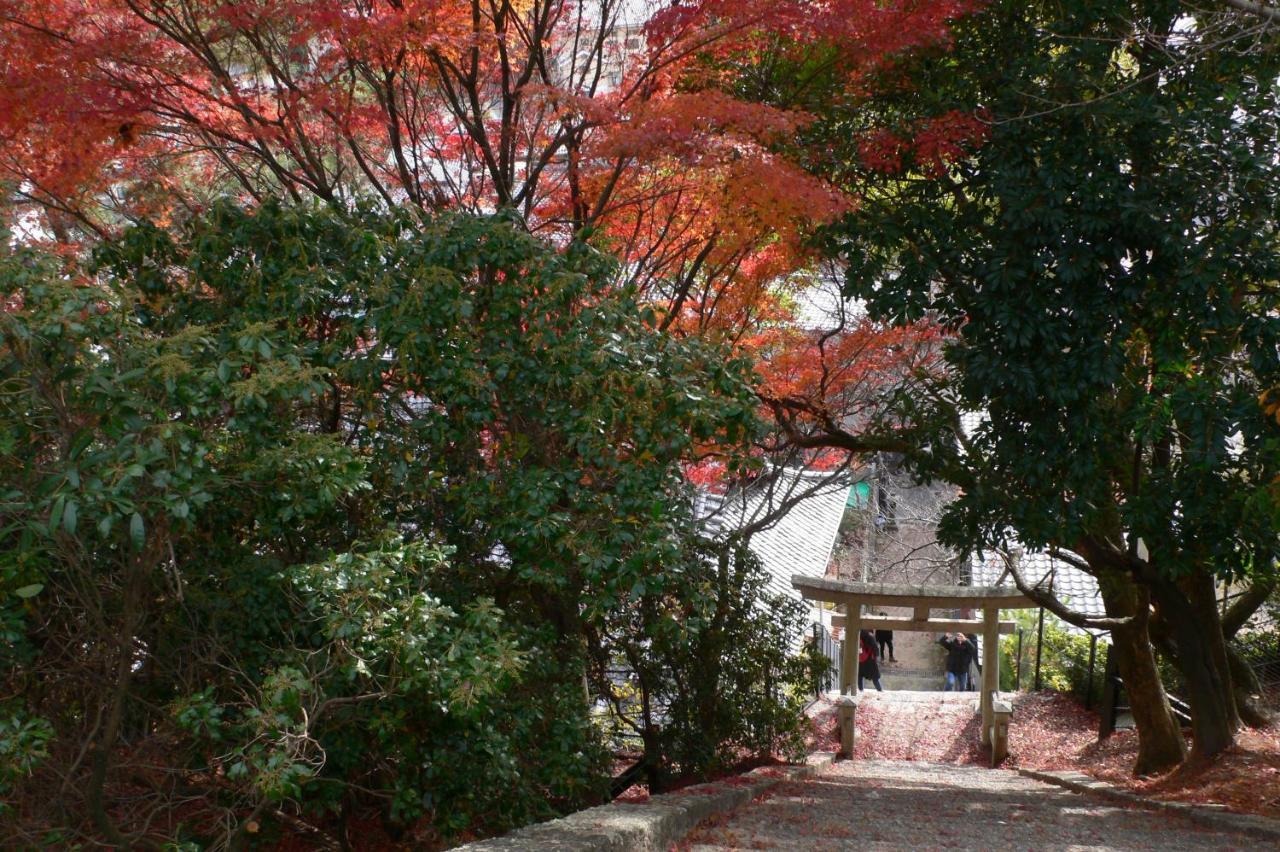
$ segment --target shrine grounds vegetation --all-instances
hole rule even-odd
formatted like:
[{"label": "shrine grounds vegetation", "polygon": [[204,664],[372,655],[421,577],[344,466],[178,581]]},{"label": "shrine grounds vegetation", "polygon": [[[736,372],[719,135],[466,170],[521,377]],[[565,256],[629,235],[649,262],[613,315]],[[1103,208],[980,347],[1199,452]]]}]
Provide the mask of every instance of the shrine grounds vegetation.
[{"label": "shrine grounds vegetation", "polygon": [[0,495],[0,651],[4,656],[0,741],[6,847],[100,842],[136,848],[184,843],[219,848],[274,841],[288,831],[325,846],[354,833],[430,847],[477,833],[492,833],[606,799],[612,760],[587,695],[610,694],[609,669],[630,666],[650,784],[800,747],[798,688],[805,676],[786,653],[800,620],[795,608],[759,595],[759,566],[746,554],[696,536],[682,466],[714,443],[733,467],[760,428],[747,367],[714,346],[657,333],[605,257],[578,244],[556,252],[503,218],[335,211],[267,204],[254,212],[223,205],[169,233],[142,225],[99,247],[91,265],[21,250],[0,256]]},{"label": "shrine grounds vegetation", "polygon": [[[1040,674],[1042,688],[1070,694],[1082,702],[1097,705],[1103,693],[1107,650],[1105,642],[1099,644],[1095,650],[1092,671],[1090,667],[1090,640],[1087,635],[1072,630],[1053,615],[1046,613],[1040,652]],[[1019,610],[1010,614],[1023,633],[1021,644],[1017,635],[1003,637],[1001,644],[1000,688],[1003,692],[1034,689],[1037,648],[1037,612],[1033,610]]]},{"label": "shrine grounds vegetation", "polygon": [[[818,114],[806,144],[827,151],[830,176],[864,202],[831,229],[831,248],[845,260],[846,295],[865,298],[873,317],[901,322],[927,317],[945,329],[946,380],[923,385],[903,402],[920,431],[909,440],[908,463],[922,478],[950,481],[962,491],[940,520],[940,539],[963,553],[1001,553],[1017,579],[1019,549],[1048,552],[1097,578],[1107,616],[1091,619],[1027,580],[1019,586],[1040,604],[1075,625],[1108,630],[1139,730],[1138,773],[1169,771],[1188,757],[1188,746],[1168,705],[1156,653],[1174,664],[1192,713],[1192,760],[1208,760],[1230,747],[1242,724],[1264,724],[1251,677],[1230,642],[1275,586],[1280,500],[1280,322],[1276,241],[1280,55],[1269,16],[1164,0],[1091,0],[1077,4],[993,2],[956,25],[949,50],[916,54],[869,82],[870,97],[853,105],[825,97],[811,67],[781,64],[751,91],[791,109],[802,105]],[[810,440],[839,446],[847,436],[819,411]],[[971,138],[932,139],[933,127],[957,127],[956,115],[976,121]],[[1242,592],[1220,613],[1215,591],[1225,580]]]},{"label": "shrine grounds vegetation", "polygon": [[[615,732],[598,730],[591,713],[613,703],[650,790],[760,754],[798,749],[800,662],[786,657],[798,610],[762,594],[759,567],[741,543],[702,541],[690,516],[690,471],[738,482],[758,470],[760,445],[804,458],[817,448],[767,434],[758,417],[763,391],[784,420],[815,396],[839,397],[844,411],[881,414],[886,392],[935,358],[934,330],[863,323],[835,345],[789,323],[822,253],[813,236],[856,202],[787,147],[809,115],[734,96],[729,81],[779,57],[833,50],[824,78],[841,98],[857,96],[869,71],[918,49],[941,45],[972,3],[946,0],[887,6],[877,0],[693,0],[640,12],[616,0],[228,3],[217,0],[0,0],[0,214],[22,242],[52,244],[0,260],[0,581],[5,687],[0,703],[0,769],[8,844],[270,844],[289,831],[318,846],[371,836],[427,847],[532,821],[608,797]],[[816,350],[858,356],[859,368],[828,371],[808,356]],[[853,442],[823,461],[837,468],[866,446]]]},{"label": "shrine grounds vegetation", "polygon": [[[1048,550],[1097,577],[1108,615],[1089,619],[1041,590],[1028,592],[1071,624],[1110,629],[1138,725],[1137,772],[1182,765],[1188,744],[1169,711],[1159,659],[1177,668],[1193,711],[1193,758],[1212,759],[1263,718],[1232,639],[1276,587],[1280,515],[1280,254],[1276,250],[1280,53],[1266,4],[1101,0],[1064,4],[1002,0],[683,0],[628,22],[625,4],[459,0],[378,4],[199,0],[0,0],[0,218],[18,236],[0,239],[0,844],[271,845],[289,831],[323,847],[359,835],[427,847],[504,829],[608,798],[620,732],[652,791],[757,754],[797,749],[803,662],[786,656],[798,611],[763,594],[760,569],[740,541],[704,541],[691,515],[690,481],[750,481],[769,451],[830,470],[870,452],[902,452],[912,473],[962,488],[939,528],[959,554]],[[799,321],[801,303],[833,268],[870,313],[819,332]],[[1243,592],[1220,614],[1214,588],[1225,580]],[[592,713],[610,705],[621,728],[599,729]]]}]

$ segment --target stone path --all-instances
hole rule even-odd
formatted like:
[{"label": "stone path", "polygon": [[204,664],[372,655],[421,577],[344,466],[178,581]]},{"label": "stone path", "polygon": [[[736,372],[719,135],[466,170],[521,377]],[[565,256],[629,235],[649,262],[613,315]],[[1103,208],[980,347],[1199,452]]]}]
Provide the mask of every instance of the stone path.
[{"label": "stone path", "polygon": [[876,759],[937,762],[947,764],[976,763],[989,767],[989,758],[980,746],[980,717],[975,711],[979,693],[973,692],[863,691],[857,715],[856,757],[863,760]]},{"label": "stone path", "polygon": [[1042,850],[1150,850],[1251,849],[1260,845],[1254,838],[1205,829],[1178,815],[1119,807],[1091,795],[1076,794],[1005,770],[915,762],[881,761],[844,761],[807,780],[783,784],[775,793],[697,829],[680,848],[696,852],[745,849],[809,850],[993,849]]}]

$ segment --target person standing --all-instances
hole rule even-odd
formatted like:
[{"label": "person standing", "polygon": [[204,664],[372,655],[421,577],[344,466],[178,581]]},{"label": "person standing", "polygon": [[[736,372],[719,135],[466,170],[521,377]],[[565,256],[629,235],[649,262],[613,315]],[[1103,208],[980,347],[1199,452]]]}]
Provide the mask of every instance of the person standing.
[{"label": "person standing", "polygon": [[957,633],[952,636],[943,635],[938,642],[947,650],[945,691],[964,691],[967,685],[970,664],[974,658],[973,649],[968,639],[961,633]]},{"label": "person standing", "polygon": [[870,679],[878,691],[883,691],[880,680],[880,673],[877,658],[876,640],[870,630],[862,630],[859,634],[859,655],[858,690],[862,692],[864,678]]},{"label": "person standing", "polygon": [[[967,690],[974,691],[978,689],[978,683],[981,679],[982,667],[982,663],[977,634],[973,633],[964,634],[970,643],[972,658],[972,664],[967,671]],[[974,672],[975,668],[977,672],[977,679],[975,679]]]},{"label": "person standing", "polygon": [[[878,646],[880,660],[887,659],[896,663],[896,656],[894,652],[893,641],[893,630],[878,630],[875,631],[875,639]],[[887,617],[887,613],[881,611],[880,616]]]}]

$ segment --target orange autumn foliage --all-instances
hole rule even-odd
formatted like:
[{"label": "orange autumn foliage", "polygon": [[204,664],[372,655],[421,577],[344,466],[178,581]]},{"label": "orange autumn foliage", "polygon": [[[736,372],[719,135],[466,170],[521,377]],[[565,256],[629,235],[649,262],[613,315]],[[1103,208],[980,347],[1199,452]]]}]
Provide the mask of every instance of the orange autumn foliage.
[{"label": "orange autumn foliage", "polygon": [[[835,58],[841,97],[855,98],[871,72],[910,50],[946,45],[951,21],[975,7],[973,0],[593,0],[0,0],[0,175],[20,202],[10,217],[35,209],[61,241],[72,227],[105,235],[142,216],[160,220],[198,210],[211,198],[233,192],[250,202],[277,195],[346,205],[362,198],[439,210],[515,210],[531,229],[558,243],[584,235],[621,257],[627,276],[670,332],[709,336],[771,360],[760,375],[767,397],[794,400],[832,393],[831,410],[843,407],[840,389],[901,374],[871,366],[813,373],[814,341],[792,330],[794,294],[808,279],[794,274],[815,264],[812,236],[858,202],[803,168],[805,114],[736,97],[735,78],[772,53],[798,59],[819,48]],[[970,117],[954,116],[919,130],[919,139],[893,141],[942,164],[981,134]],[[838,345],[873,362],[892,353],[911,363],[909,352],[887,345],[866,349],[866,335],[855,328]]]},{"label": "orange autumn foliage", "polygon": [[816,330],[789,325],[761,335],[754,345],[763,355],[758,364],[760,396],[792,443],[813,448],[820,467],[824,458],[844,452],[893,450],[897,436],[914,424],[901,421],[895,402],[897,395],[922,391],[946,377],[943,349],[950,331],[928,319],[902,325],[876,323],[865,317],[845,318],[833,328]]},{"label": "orange autumn foliage", "polygon": [[[278,193],[341,202],[363,195],[427,207],[487,210],[500,205],[519,209],[534,229],[577,230],[604,222],[620,232],[634,226],[639,205],[661,192],[700,196],[706,231],[738,236],[736,250],[828,222],[851,201],[801,170],[783,151],[807,116],[734,98],[715,59],[769,49],[795,52],[816,44],[832,45],[848,56],[849,78],[903,51],[945,41],[948,22],[971,6],[955,0],[887,4],[873,0],[698,0],[673,3],[548,0],[304,0],[0,0],[0,170],[15,182],[24,197],[73,212],[103,228],[113,225],[103,206],[134,216],[128,205],[167,195],[177,204],[199,204],[203,194],[231,190],[253,198]],[[681,187],[661,186],[670,170],[680,171]]]}]

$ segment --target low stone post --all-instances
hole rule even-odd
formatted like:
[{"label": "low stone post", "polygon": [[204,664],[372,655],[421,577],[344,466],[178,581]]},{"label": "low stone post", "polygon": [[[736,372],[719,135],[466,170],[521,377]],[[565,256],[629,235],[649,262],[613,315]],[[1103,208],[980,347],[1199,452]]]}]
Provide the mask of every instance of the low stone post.
[{"label": "low stone post", "polygon": [[847,759],[851,759],[854,753],[855,739],[855,716],[858,700],[854,695],[843,695],[838,699],[837,716],[840,733],[840,756]]},{"label": "low stone post", "polygon": [[991,762],[992,767],[998,766],[1008,755],[1008,736],[1009,726],[1012,714],[1012,704],[1005,700],[994,700],[992,707],[992,727],[990,732]]}]

